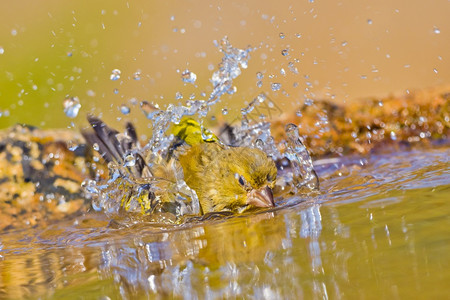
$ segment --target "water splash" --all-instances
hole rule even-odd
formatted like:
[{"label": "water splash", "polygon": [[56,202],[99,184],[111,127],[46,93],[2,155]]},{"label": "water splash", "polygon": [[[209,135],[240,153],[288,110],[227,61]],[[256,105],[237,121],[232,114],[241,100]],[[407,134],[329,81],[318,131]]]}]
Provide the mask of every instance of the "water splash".
[{"label": "water splash", "polygon": [[70,118],[75,118],[78,114],[81,107],[78,97],[69,97],[64,100],[63,105],[64,109],[64,113]]},{"label": "water splash", "polygon": [[127,105],[123,104],[120,106],[120,110],[122,114],[127,115],[129,114],[131,110],[130,109]]},{"label": "water splash", "polygon": [[120,79],[121,73],[122,72],[118,69],[113,69],[111,74],[110,76],[110,80],[115,81],[119,79]]},{"label": "water splash", "polygon": [[219,65],[219,70],[214,72],[210,81],[212,84],[214,89],[208,100],[208,105],[212,105],[220,101],[220,97],[225,93],[232,94],[236,92],[236,88],[232,84],[232,80],[241,74],[241,68],[246,69],[250,57],[249,54],[252,50],[250,47],[245,50],[231,47],[233,46],[229,42],[227,37],[225,37],[219,42],[214,41],[216,45],[224,55],[222,61]]},{"label": "water splash", "polygon": [[133,75],[133,79],[136,80],[140,80],[141,78],[141,73],[140,71],[136,71]]},{"label": "water splash", "polygon": [[197,78],[197,75],[194,73],[186,69],[186,70],[182,72],[181,77],[183,81],[183,82],[188,83],[194,84]]},{"label": "water splash", "polygon": [[319,187],[319,181],[313,166],[311,158],[298,133],[298,127],[294,124],[287,124],[285,130],[288,138],[286,142],[286,149],[283,156],[291,162],[292,183],[296,194],[303,188],[306,187],[310,191],[317,190]]},{"label": "water splash", "polygon": [[282,86],[281,83],[272,83],[271,85],[271,89],[274,91],[276,91],[280,90]]},{"label": "water splash", "polygon": [[[113,214],[120,214],[123,208],[129,212],[142,213],[153,218],[159,214],[158,222],[164,221],[175,222],[179,216],[200,214],[200,206],[195,190],[190,189],[184,180],[182,169],[176,160],[168,159],[173,151],[174,137],[168,129],[175,124],[179,124],[183,117],[189,117],[198,121],[205,139],[211,138],[212,133],[203,128],[203,121],[208,115],[212,106],[219,102],[223,94],[233,94],[236,90],[232,80],[241,74],[241,69],[247,68],[251,48],[243,49],[233,48],[226,37],[216,44],[223,56],[221,63],[210,79],[213,89],[207,100],[192,98],[179,105],[170,104],[163,108],[156,104],[144,100],[140,104],[141,110],[150,121],[151,136],[147,143],[141,147],[136,145],[126,152],[121,162],[109,163],[109,178],[107,182],[88,181],[84,183],[85,189],[92,199],[94,209]],[[318,189],[318,181],[312,166],[312,162],[306,149],[290,127],[286,129],[288,140],[277,144],[272,136],[270,118],[276,105],[262,92],[250,102],[248,106],[241,110],[241,124],[232,128],[234,138],[225,142],[224,146],[238,146],[259,148],[275,161],[285,159],[292,165],[283,176],[291,179],[280,181],[290,186],[289,190],[296,192],[308,187],[309,191]],[[186,69],[181,75],[184,82],[194,83],[198,76]],[[131,171],[144,162],[144,173],[142,177]],[[119,141],[129,141],[127,134],[115,134]],[[125,115],[130,112],[124,104],[120,109]],[[272,84],[272,89],[277,90],[281,88],[281,84]],[[263,73],[257,72],[257,78],[263,79]],[[120,76],[120,71],[113,70],[113,75]],[[225,107],[221,112],[225,115],[229,112]],[[284,148],[284,153],[279,151]]]}]

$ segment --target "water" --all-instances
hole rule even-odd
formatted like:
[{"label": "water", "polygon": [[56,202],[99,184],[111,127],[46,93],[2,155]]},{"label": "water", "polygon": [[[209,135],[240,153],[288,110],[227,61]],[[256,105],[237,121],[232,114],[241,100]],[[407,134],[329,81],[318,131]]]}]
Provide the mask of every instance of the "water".
[{"label": "water", "polygon": [[255,214],[190,222],[182,225],[169,225],[159,226],[144,220],[124,228],[120,221],[110,221],[105,214],[92,212],[71,220],[66,220],[48,227],[1,233],[0,239],[0,298],[48,297],[57,299],[75,297],[95,298],[108,297],[112,299],[141,297],[146,298],[259,298],[321,299],[346,298],[413,298],[442,299],[448,295],[450,252],[450,170],[449,166],[450,148],[443,148],[392,153],[367,157],[350,157],[317,161],[315,167],[321,179],[320,195],[305,197],[300,195],[279,201],[275,209]]},{"label": "water", "polygon": [[117,81],[119,78],[120,80],[121,72],[119,69],[113,69],[111,73],[110,78],[113,81]]},{"label": "water", "polygon": [[63,102],[64,112],[68,118],[75,118],[78,114],[81,107],[78,97],[69,97],[71,98],[66,98]]},{"label": "water", "polygon": [[197,78],[197,75],[194,73],[188,70],[184,70],[181,75],[183,82],[187,83],[191,83],[194,84]]}]

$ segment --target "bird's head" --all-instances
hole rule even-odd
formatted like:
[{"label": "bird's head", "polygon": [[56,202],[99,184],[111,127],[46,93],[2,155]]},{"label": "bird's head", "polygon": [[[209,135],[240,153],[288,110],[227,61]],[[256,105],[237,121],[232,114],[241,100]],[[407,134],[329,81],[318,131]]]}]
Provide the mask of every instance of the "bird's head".
[{"label": "bird's head", "polygon": [[274,207],[274,202],[272,188],[274,187],[277,174],[277,170],[274,162],[263,151],[254,148],[240,147],[226,149],[221,152],[216,160],[217,164],[215,170],[211,170],[217,180],[208,198],[213,200],[213,211],[228,210],[240,212],[253,207]]}]

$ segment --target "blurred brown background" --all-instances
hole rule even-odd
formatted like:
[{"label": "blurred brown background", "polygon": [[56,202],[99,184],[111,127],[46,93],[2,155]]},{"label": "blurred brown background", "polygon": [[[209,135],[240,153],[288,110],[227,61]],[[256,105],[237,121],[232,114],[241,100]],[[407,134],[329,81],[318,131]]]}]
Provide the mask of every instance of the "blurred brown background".
[{"label": "blurred brown background", "polygon": [[[155,101],[161,104],[183,102],[194,92],[196,99],[204,99],[200,93],[210,94],[212,88],[209,80],[222,56],[212,42],[227,36],[234,47],[245,48],[249,45],[258,49],[252,53],[248,68],[234,81],[238,92],[231,96],[224,96],[220,106],[231,110],[240,108],[260,92],[265,92],[285,111],[290,111],[307,98],[331,98],[341,103],[364,97],[375,96],[450,83],[450,4],[447,0],[427,1],[351,1],[286,1],[202,1],[198,0],[182,1],[24,1],[7,1],[0,3],[0,109],[0,129],[21,122],[46,127],[66,127],[73,121],[76,127],[82,127],[87,113],[101,114],[109,122],[123,116],[117,108],[131,99]],[[78,118],[71,120],[63,112],[62,101],[68,96],[78,96],[82,105]],[[187,68],[198,75],[195,85],[183,83],[180,73]],[[127,118],[144,119],[138,107],[132,107],[132,112]],[[121,69],[121,79],[110,81],[111,70]],[[263,72],[262,87],[257,87],[256,72]],[[282,87],[279,91],[271,91],[271,83],[281,83]],[[133,80],[133,73],[141,72],[140,80]],[[176,91],[185,97],[181,100],[175,99]],[[292,73],[293,66],[298,69],[298,74]],[[286,48],[288,55],[281,55]]]}]

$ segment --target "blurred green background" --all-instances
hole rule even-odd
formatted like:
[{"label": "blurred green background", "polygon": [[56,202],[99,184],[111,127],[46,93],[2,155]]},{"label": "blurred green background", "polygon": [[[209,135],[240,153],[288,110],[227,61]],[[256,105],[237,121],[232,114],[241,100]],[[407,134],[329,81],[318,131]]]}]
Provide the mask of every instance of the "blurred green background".
[{"label": "blurred green background", "polygon": [[[245,48],[250,45],[259,49],[251,53],[248,69],[234,81],[238,93],[223,98],[215,113],[219,116],[221,107],[226,107],[231,111],[238,109],[261,92],[265,92],[286,112],[290,112],[307,98],[331,98],[339,102],[444,84],[450,82],[450,4],[447,0],[433,1],[338,1],[224,1],[124,1],[120,0],[100,1],[18,1],[0,2],[0,129],[21,122],[49,128],[70,126],[73,120],[75,127],[84,127],[87,113],[101,114],[116,127],[123,116],[118,107],[131,99],[155,101],[161,104],[176,103],[188,99],[192,93],[196,99],[203,99],[201,92],[208,94],[213,90],[209,81],[222,56],[212,42],[227,36],[234,47]],[[65,97],[79,97],[82,107],[77,118],[71,120],[62,112]],[[195,85],[182,82],[180,73],[187,68],[198,75]],[[136,121],[144,119],[138,107],[130,106],[133,112],[125,117]],[[121,79],[110,81],[112,69],[121,69]],[[256,72],[263,72],[262,87],[257,86]],[[271,90],[271,83],[281,83],[282,88],[276,92]],[[177,91],[183,95],[183,100],[175,100]],[[133,79],[133,74],[140,71],[140,80]],[[288,50],[287,55],[282,55],[282,50]]]}]

